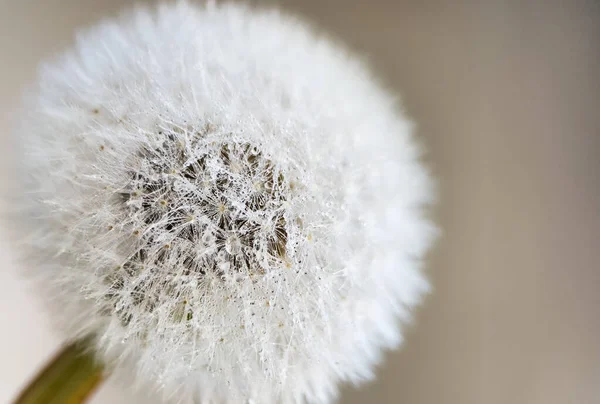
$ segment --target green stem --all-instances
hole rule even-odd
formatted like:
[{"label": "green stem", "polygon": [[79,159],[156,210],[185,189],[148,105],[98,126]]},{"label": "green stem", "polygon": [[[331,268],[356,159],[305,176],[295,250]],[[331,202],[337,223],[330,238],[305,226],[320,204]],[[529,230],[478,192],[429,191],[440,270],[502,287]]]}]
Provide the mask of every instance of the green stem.
[{"label": "green stem", "polygon": [[30,383],[21,393],[13,404],[78,404],[83,402],[103,380],[103,368],[88,350],[88,346],[85,341],[80,341],[71,344],[62,349]]}]

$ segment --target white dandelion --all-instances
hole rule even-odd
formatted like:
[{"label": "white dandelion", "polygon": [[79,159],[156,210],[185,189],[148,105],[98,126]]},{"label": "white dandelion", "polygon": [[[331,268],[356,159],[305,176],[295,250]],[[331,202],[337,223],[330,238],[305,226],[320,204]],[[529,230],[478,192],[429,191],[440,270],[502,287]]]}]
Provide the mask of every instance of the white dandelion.
[{"label": "white dandelion", "polygon": [[139,384],[155,386],[168,401],[212,403],[330,403],[336,398],[339,383],[369,380],[384,351],[401,344],[401,326],[429,286],[419,267],[436,231],[422,210],[431,201],[432,187],[411,134],[411,124],[398,112],[394,98],[376,84],[364,66],[339,46],[311,31],[305,24],[273,11],[258,11],[238,5],[194,5],[182,2],[150,10],[139,9],[91,28],[79,35],[75,48],[42,69],[17,137],[25,149],[21,169],[28,174],[25,202],[27,254],[35,259],[35,273],[54,306],[54,317],[70,339],[92,334],[97,356],[114,372],[131,371]]}]

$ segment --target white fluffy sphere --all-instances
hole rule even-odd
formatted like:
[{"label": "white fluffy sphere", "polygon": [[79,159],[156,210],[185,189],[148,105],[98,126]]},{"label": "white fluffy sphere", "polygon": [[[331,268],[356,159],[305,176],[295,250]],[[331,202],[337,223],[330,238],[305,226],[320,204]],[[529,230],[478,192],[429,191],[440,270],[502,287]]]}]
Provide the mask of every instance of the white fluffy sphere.
[{"label": "white fluffy sphere", "polygon": [[336,398],[339,382],[358,382],[370,378],[384,351],[401,343],[401,326],[429,286],[420,271],[420,262],[436,232],[422,210],[430,202],[432,187],[411,134],[411,124],[398,112],[393,98],[376,84],[365,67],[340,47],[314,33],[302,23],[273,11],[254,11],[239,5],[195,6],[184,2],[151,10],[138,9],[115,20],[104,22],[79,35],[75,48],[43,68],[18,135],[24,147],[23,170],[29,174],[26,203],[29,255],[36,259],[35,272],[52,299],[59,324],[71,338],[93,334],[97,354],[111,369],[130,369],[140,383],[154,385],[173,401],[212,403],[329,403]]}]

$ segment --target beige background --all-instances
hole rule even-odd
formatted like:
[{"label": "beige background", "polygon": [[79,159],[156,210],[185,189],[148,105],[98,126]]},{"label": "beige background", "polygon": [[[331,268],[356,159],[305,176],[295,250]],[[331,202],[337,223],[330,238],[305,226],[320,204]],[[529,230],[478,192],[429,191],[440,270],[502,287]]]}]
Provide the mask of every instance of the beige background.
[{"label": "beige background", "polygon": [[[471,404],[525,403],[529,404],[600,403],[600,86],[600,6],[595,1],[408,1],[305,1],[283,1],[284,7],[301,13],[372,60],[373,66],[390,86],[401,93],[408,112],[419,124],[419,134],[430,149],[427,157],[440,181],[441,204],[437,215],[445,235],[431,255],[429,270],[436,291],[420,310],[403,349],[388,356],[376,382],[358,390],[347,388],[342,403]],[[117,0],[0,0],[0,128],[6,133],[21,90],[34,76],[36,63],[69,44],[75,29],[116,11],[125,2]],[[59,344],[59,338],[50,332],[33,292],[19,278],[8,247],[2,247],[0,281],[0,403],[6,402]],[[134,400],[109,383],[95,396],[93,403],[126,403]],[[12,154],[6,142],[1,144],[4,160]],[[3,176],[12,175],[7,164]],[[3,229],[5,240],[12,230]]]}]

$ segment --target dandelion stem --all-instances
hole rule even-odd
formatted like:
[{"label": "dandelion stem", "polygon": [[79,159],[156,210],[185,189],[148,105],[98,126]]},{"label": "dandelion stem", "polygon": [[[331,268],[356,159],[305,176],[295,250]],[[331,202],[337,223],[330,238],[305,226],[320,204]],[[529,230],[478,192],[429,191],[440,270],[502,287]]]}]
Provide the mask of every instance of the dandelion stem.
[{"label": "dandelion stem", "polygon": [[76,404],[84,402],[103,380],[103,368],[87,349],[86,341],[78,341],[63,348],[39,373],[26,387],[13,404]]}]

